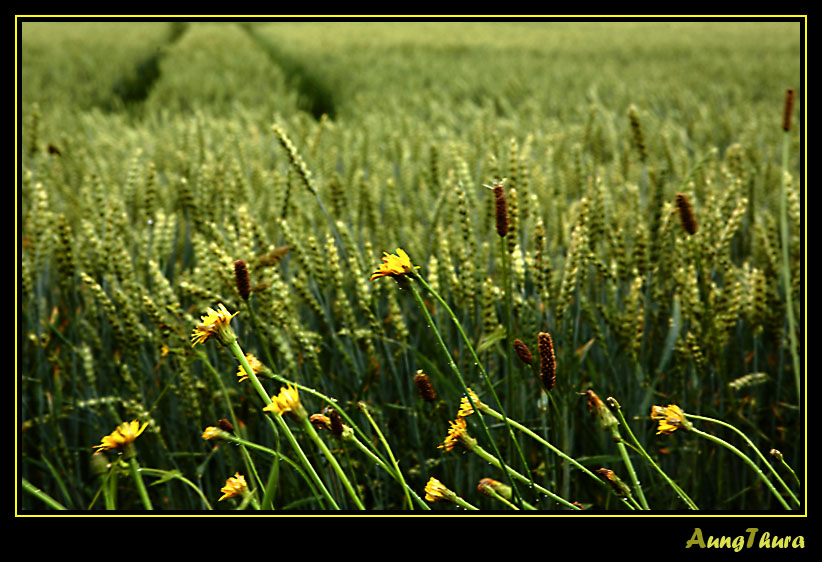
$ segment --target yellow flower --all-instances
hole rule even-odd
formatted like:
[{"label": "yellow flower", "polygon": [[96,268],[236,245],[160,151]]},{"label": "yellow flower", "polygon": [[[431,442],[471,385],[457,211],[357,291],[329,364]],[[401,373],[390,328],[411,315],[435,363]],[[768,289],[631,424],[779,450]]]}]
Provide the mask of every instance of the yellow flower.
[{"label": "yellow flower", "polygon": [[208,426],[210,427],[206,427],[202,435],[202,439],[209,440],[219,437],[222,430],[218,428],[213,426]]},{"label": "yellow flower", "polygon": [[[475,409],[471,405],[471,403],[468,398],[464,396],[461,400],[459,409],[458,414],[458,418],[463,418],[473,414]],[[476,407],[479,408],[481,403],[477,395],[469,388],[468,390],[471,400]]]},{"label": "yellow flower", "polygon": [[125,422],[118,426],[110,435],[103,437],[100,445],[96,445],[94,448],[100,450],[120,449],[134,442],[139,435],[143,432],[148,424],[148,422],[143,423],[141,427],[137,419],[130,422]]},{"label": "yellow flower", "polygon": [[470,450],[476,446],[476,440],[467,433],[467,425],[464,417],[459,417],[454,421],[449,421],[450,426],[448,434],[442,444],[437,447],[450,452],[456,444],[460,444]]},{"label": "yellow flower", "polygon": [[199,343],[203,343],[212,337],[216,337],[222,344],[228,344],[236,339],[230,324],[231,319],[238,313],[230,314],[221,302],[216,309],[207,308],[207,314],[201,317],[201,321],[195,328],[191,337],[193,346]]},{"label": "yellow flower", "polygon": [[453,493],[445,487],[442,483],[433,477],[431,477],[427,483],[424,490],[425,492],[425,501],[434,502],[442,500],[449,499],[449,495]]},{"label": "yellow flower", "polygon": [[[264,366],[257,357],[250,353],[246,353],[245,356],[247,360],[249,365],[256,376],[264,370]],[[238,382],[242,382],[249,379],[248,375],[246,371],[242,365],[240,365],[237,374],[238,378]]]},{"label": "yellow flower", "polygon": [[285,413],[291,412],[298,416],[307,415],[299,400],[299,394],[297,388],[289,384],[287,387],[281,387],[279,394],[271,397],[271,403],[263,408],[264,411],[270,411],[281,415]]},{"label": "yellow flower", "polygon": [[407,253],[400,248],[397,248],[396,255],[389,254],[385,251],[382,259],[384,263],[379,265],[379,269],[370,276],[370,282],[380,277],[389,276],[393,277],[403,275],[411,272],[420,266],[413,266]]},{"label": "yellow flower", "polygon": [[234,497],[241,495],[247,490],[247,484],[243,475],[236,471],[234,477],[228,478],[225,485],[220,490],[223,494],[218,501],[221,501],[227,498]]},{"label": "yellow flower", "polygon": [[687,431],[692,427],[691,422],[686,418],[682,409],[676,405],[669,405],[665,408],[654,405],[650,416],[652,420],[659,422],[657,434],[663,434],[668,435],[681,428]]}]

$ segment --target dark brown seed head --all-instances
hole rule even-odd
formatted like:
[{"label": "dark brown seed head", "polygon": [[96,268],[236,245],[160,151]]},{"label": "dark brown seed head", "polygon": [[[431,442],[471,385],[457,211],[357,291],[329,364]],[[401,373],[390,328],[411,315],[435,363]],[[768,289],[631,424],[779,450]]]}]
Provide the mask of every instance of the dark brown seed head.
[{"label": "dark brown seed head", "polygon": [[436,393],[427,375],[420,370],[418,370],[414,377],[414,381],[420,396],[425,402],[433,402],[436,398]]},{"label": "dark brown seed head", "polygon": [[246,263],[244,260],[235,260],[234,266],[236,285],[239,294],[243,300],[248,301],[250,294],[250,284],[248,271]]},{"label": "dark brown seed head", "polygon": [[333,408],[327,405],[323,410],[324,415],[326,415],[330,421],[330,430],[335,436],[339,436],[343,434],[344,428],[343,422],[341,417],[339,413]]},{"label": "dark brown seed head", "polygon": [[689,235],[693,235],[697,230],[697,225],[690,202],[684,194],[678,193],[675,198],[676,204],[680,219],[681,224],[683,228]]},{"label": "dark brown seed head", "polygon": [[525,363],[529,365],[533,365],[533,356],[526,344],[519,339],[515,339],[513,343],[514,350],[519,358]]},{"label": "dark brown seed head", "polygon": [[538,352],[540,360],[540,366],[539,368],[540,378],[546,390],[549,391],[554,387],[556,380],[556,362],[553,343],[550,334],[546,332],[540,332],[538,335]]},{"label": "dark brown seed head", "polygon": [[795,92],[792,88],[788,88],[785,93],[784,108],[783,116],[782,127],[784,131],[789,131],[791,127],[791,119],[793,108],[795,96]]}]

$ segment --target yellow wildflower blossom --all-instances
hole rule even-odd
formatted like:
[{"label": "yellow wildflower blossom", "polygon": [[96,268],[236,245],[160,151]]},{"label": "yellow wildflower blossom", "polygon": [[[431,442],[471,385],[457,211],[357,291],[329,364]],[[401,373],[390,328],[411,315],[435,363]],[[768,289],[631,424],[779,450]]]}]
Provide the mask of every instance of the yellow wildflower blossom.
[{"label": "yellow wildflower blossom", "polygon": [[222,495],[218,501],[221,501],[227,498],[234,497],[241,495],[247,490],[247,484],[243,475],[236,471],[234,477],[228,478],[225,485],[221,489]]},{"label": "yellow wildflower blossom", "polygon": [[657,434],[663,434],[668,435],[681,428],[687,431],[692,427],[691,422],[686,418],[682,409],[676,405],[669,405],[665,407],[658,406],[654,405],[650,416],[652,420],[659,422]]},{"label": "yellow wildflower blossom", "polygon": [[474,409],[471,405],[472,401],[475,407],[480,408],[481,403],[477,395],[468,387],[468,392],[470,396],[471,402],[467,396],[462,397],[459,410],[457,415],[460,418],[466,417],[474,413]]},{"label": "yellow wildflower blossom", "polygon": [[410,273],[420,266],[413,266],[407,253],[400,248],[396,248],[396,255],[389,254],[384,251],[383,264],[380,264],[378,270],[371,275],[370,282],[380,277],[389,276],[395,277]]},{"label": "yellow wildflower blossom", "polygon": [[[248,363],[255,375],[259,375],[264,369],[264,365],[262,363],[257,357],[250,353],[246,353],[245,356]],[[242,382],[249,379],[248,374],[241,364],[238,368],[237,377],[238,375],[238,382]]]},{"label": "yellow wildflower blossom", "polygon": [[299,393],[297,388],[289,384],[287,387],[281,387],[279,394],[271,397],[271,403],[263,408],[263,410],[273,412],[281,415],[290,412],[298,416],[307,415],[299,400]]},{"label": "yellow wildflower blossom", "polygon": [[94,449],[102,450],[121,449],[134,442],[139,435],[144,431],[149,422],[142,423],[142,427],[136,419],[130,422],[125,422],[120,425],[109,435],[102,438],[101,444],[95,446]]},{"label": "yellow wildflower blossom", "polygon": [[449,421],[450,426],[448,434],[442,444],[437,447],[447,451],[451,451],[455,445],[459,443],[469,450],[472,450],[476,445],[477,441],[467,433],[467,425],[464,417],[459,417],[454,421]]},{"label": "yellow wildflower blossom", "polygon": [[205,440],[210,440],[219,437],[222,431],[218,427],[210,426],[206,427],[201,437]]},{"label": "yellow wildflower blossom", "polygon": [[228,344],[236,339],[233,331],[230,326],[230,321],[238,312],[230,314],[221,302],[216,309],[207,308],[207,314],[201,317],[201,321],[195,328],[191,336],[193,346],[199,343],[201,344],[215,336],[222,344]]},{"label": "yellow wildflower blossom", "polygon": [[432,476],[427,483],[424,490],[425,492],[425,501],[434,502],[447,499],[449,494],[452,493],[442,483]]}]

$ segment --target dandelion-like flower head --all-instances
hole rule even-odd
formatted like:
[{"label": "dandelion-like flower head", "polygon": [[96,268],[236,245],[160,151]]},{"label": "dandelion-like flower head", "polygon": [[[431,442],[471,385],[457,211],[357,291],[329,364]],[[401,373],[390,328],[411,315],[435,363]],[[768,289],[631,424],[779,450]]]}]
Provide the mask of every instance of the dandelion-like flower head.
[{"label": "dandelion-like flower head", "polygon": [[279,394],[271,397],[271,403],[263,408],[263,410],[273,412],[277,414],[282,414],[290,412],[297,413],[304,411],[299,399],[299,393],[297,388],[289,384],[287,387],[281,387]]},{"label": "dandelion-like flower head", "polygon": [[682,409],[678,406],[673,404],[666,407],[658,406],[652,406],[651,419],[658,422],[658,429],[657,434],[662,434],[669,435],[679,428],[687,430],[692,426],[691,422],[686,418]]},{"label": "dandelion-like flower head", "polygon": [[474,391],[468,388],[468,393],[470,396],[471,400],[466,396],[462,397],[460,403],[460,407],[458,413],[458,418],[463,418],[472,415],[475,411],[471,404],[473,401],[474,407],[480,408],[480,400]]},{"label": "dandelion-like flower head", "polygon": [[447,495],[449,491],[440,481],[433,477],[431,477],[427,483],[424,490],[425,492],[425,501],[434,502],[447,499]]},{"label": "dandelion-like flower head", "polygon": [[[250,353],[246,353],[245,356],[248,362],[248,363],[255,375],[259,375],[263,370],[264,366],[260,360],[254,355]],[[242,365],[240,365],[237,372],[238,382],[242,382],[249,379],[248,374],[245,369]]]},{"label": "dandelion-like flower head", "polygon": [[463,437],[467,435],[467,425],[464,417],[459,417],[454,421],[449,421],[450,426],[448,434],[442,444],[437,447],[443,449],[446,451],[451,451],[456,444],[463,442]]},{"label": "dandelion-like flower head", "polygon": [[247,488],[247,484],[243,475],[236,471],[234,476],[227,479],[226,484],[221,489],[222,495],[218,501],[221,501],[228,498],[242,495]]},{"label": "dandelion-like flower head", "polygon": [[104,450],[121,449],[134,442],[139,435],[144,431],[149,422],[145,422],[141,425],[136,419],[130,422],[125,422],[120,425],[109,435],[102,438],[102,443],[93,447],[98,450]]},{"label": "dandelion-like flower head", "polygon": [[420,266],[413,266],[407,253],[400,248],[396,248],[396,255],[385,252],[382,259],[383,263],[379,265],[378,270],[371,274],[370,282],[380,277],[389,276],[396,277],[410,273],[416,268],[417,270]]},{"label": "dandelion-like flower head", "polygon": [[192,342],[192,346],[203,343],[214,336],[223,344],[227,344],[236,339],[230,325],[230,321],[238,312],[231,314],[221,302],[216,309],[207,308],[207,314],[201,317],[201,321],[195,328],[191,336]]},{"label": "dandelion-like flower head", "polygon": [[222,430],[217,427],[213,426],[208,426],[210,427],[206,427],[202,434],[202,439],[207,440],[218,438],[220,435]]}]

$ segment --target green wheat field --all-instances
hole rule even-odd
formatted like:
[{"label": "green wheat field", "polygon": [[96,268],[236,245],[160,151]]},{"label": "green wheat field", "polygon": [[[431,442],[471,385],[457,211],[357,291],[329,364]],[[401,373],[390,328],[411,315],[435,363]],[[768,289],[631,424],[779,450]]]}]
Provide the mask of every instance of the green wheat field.
[{"label": "green wheat field", "polygon": [[801,21],[500,21],[195,21],[23,21],[18,23],[18,176],[16,202],[16,469],[18,513],[183,511],[456,513],[472,511],[633,512],[803,512],[805,500],[804,367],[804,192],[801,181]]}]

